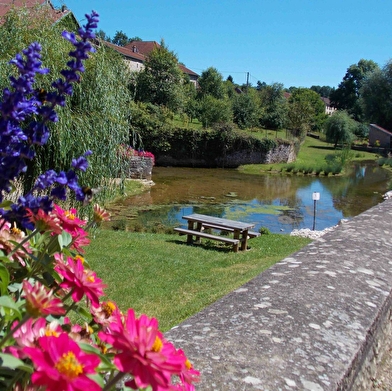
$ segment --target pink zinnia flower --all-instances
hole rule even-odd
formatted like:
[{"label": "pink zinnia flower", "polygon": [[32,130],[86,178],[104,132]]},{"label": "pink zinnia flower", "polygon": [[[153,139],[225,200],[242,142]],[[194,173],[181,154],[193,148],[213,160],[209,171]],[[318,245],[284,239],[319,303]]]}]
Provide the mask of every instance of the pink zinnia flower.
[{"label": "pink zinnia flower", "polygon": [[110,301],[102,302],[98,308],[92,307],[90,310],[95,322],[102,325],[105,328],[109,326],[111,322],[116,322],[117,317],[121,314],[115,302],[108,300]]},{"label": "pink zinnia flower", "polygon": [[154,391],[156,390],[167,389],[171,386],[171,374],[180,374],[183,369],[184,362],[184,358],[177,354],[176,350],[172,344],[164,340],[162,334],[158,329],[158,321],[154,318],[149,319],[146,315],[142,315],[137,319],[132,309],[129,309],[123,323],[119,315],[116,322],[111,323],[107,333],[101,332],[98,335],[101,340],[113,346],[118,351],[115,355],[114,362],[120,371],[131,374],[134,379],[124,384],[133,388],[144,388],[150,385]]},{"label": "pink zinnia flower", "polygon": [[[11,224],[8,222],[6,222],[2,219],[0,219],[0,226],[2,227],[0,231],[0,250],[6,255],[10,254],[14,250],[16,246],[15,242],[19,243],[23,241],[25,236],[24,232],[15,227],[11,228]],[[24,266],[26,265],[24,258],[28,257],[28,253],[31,252],[30,248],[30,244],[31,243],[27,242],[23,244],[24,245],[11,255],[9,255],[9,259],[13,261],[17,261]]]},{"label": "pink zinnia flower", "polygon": [[51,231],[56,234],[61,234],[62,231],[59,220],[53,212],[46,213],[40,208],[36,214],[30,209],[26,207],[27,214],[29,221],[33,223],[38,231],[41,232],[47,231]]},{"label": "pink zinnia flower", "polygon": [[97,224],[99,224],[103,222],[104,221],[110,221],[110,213],[105,210],[106,209],[101,208],[98,204],[94,204],[93,211],[93,221]]},{"label": "pink zinnia flower", "polygon": [[31,316],[36,318],[40,316],[55,315],[63,315],[65,312],[62,301],[54,296],[52,290],[48,290],[44,285],[37,281],[33,287],[27,280],[23,280],[23,289],[26,301],[26,308],[28,312]]},{"label": "pink zinnia flower", "polygon": [[192,384],[199,381],[200,379],[200,372],[194,369],[192,364],[187,358],[183,350],[179,349],[178,349],[177,353],[184,359],[184,365],[183,369],[180,374],[180,378],[181,384],[177,386],[179,390],[191,391],[195,391],[195,386]]},{"label": "pink zinnia flower", "polygon": [[73,231],[73,233],[71,233],[73,240],[71,245],[71,249],[75,250],[80,253],[84,253],[84,249],[81,247],[85,247],[90,244],[90,240],[88,237],[88,233],[82,229],[80,228],[77,230]]},{"label": "pink zinnia flower", "polygon": [[101,390],[100,386],[88,377],[89,374],[95,374],[95,368],[99,365],[100,361],[99,357],[93,354],[84,353],[80,348],[78,344],[71,339],[65,332],[57,337],[50,336],[41,337],[38,342],[40,347],[28,347],[24,348],[24,352],[32,361],[36,370],[32,375],[32,383],[39,386],[46,386],[45,391],[58,391],[62,390],[71,391],[87,391],[97,391]]},{"label": "pink zinnia flower", "polygon": [[64,210],[60,207],[58,205],[54,204],[54,208],[53,210],[56,215],[60,221],[62,226],[64,230],[72,235],[74,231],[78,231],[80,227],[82,227],[86,224],[86,220],[82,220],[77,217],[77,210],[73,208],[69,210]]},{"label": "pink zinnia flower", "polygon": [[103,284],[102,280],[97,277],[95,272],[84,268],[83,264],[80,259],[74,261],[71,257],[67,257],[67,264],[60,262],[57,263],[54,270],[64,278],[62,283],[59,286],[63,288],[68,288],[72,290],[72,298],[75,302],[79,302],[85,294],[91,302],[92,306],[97,307],[99,306],[99,297],[103,296],[103,288],[107,286]]}]

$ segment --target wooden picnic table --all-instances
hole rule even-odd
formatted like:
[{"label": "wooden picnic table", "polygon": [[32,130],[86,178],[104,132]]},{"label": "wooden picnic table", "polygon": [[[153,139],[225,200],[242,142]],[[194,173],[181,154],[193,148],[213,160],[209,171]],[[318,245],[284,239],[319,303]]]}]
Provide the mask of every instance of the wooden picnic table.
[{"label": "wooden picnic table", "polygon": [[[231,244],[233,245],[233,250],[237,252],[241,243],[240,248],[243,251],[247,249],[247,242],[249,237],[255,237],[261,235],[258,233],[249,231],[256,225],[252,223],[241,222],[222,218],[199,214],[193,214],[182,217],[188,222],[188,229],[178,228],[174,229],[181,234],[187,234],[187,243],[193,243],[193,236],[195,236],[198,243],[202,237],[205,238]],[[204,232],[205,229],[212,229],[230,232],[234,233],[232,238],[225,236],[219,236]]]}]

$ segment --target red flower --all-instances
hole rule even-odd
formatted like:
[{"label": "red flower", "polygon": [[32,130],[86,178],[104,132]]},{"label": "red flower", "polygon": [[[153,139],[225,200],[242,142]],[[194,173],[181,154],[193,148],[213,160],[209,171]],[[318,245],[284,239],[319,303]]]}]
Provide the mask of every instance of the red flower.
[{"label": "red flower", "polygon": [[60,226],[60,221],[53,212],[46,213],[42,209],[38,209],[37,213],[34,213],[30,208],[26,208],[28,220],[34,224],[36,228],[39,232],[49,231],[53,231],[53,233],[57,234],[61,234],[62,230]]},{"label": "red flower", "polygon": [[83,391],[97,391],[101,390],[100,386],[87,376],[95,373],[95,368],[99,365],[100,361],[99,357],[93,354],[84,353],[80,348],[78,344],[71,339],[66,333],[62,333],[58,337],[50,336],[41,337],[38,341],[39,347],[28,347],[24,348],[24,352],[33,362],[36,371],[32,375],[32,383],[39,386],[44,386],[46,391],[74,391],[78,390]]},{"label": "red flower", "polygon": [[97,278],[96,273],[90,270],[84,268],[83,264],[80,259],[73,260],[70,256],[67,259],[67,264],[60,262],[56,263],[55,270],[64,278],[59,287],[72,289],[72,298],[75,302],[79,302],[85,294],[91,302],[92,306],[97,307],[99,306],[99,297],[103,296],[103,288],[107,286],[103,284],[101,279]]},{"label": "red flower", "polygon": [[144,388],[150,385],[154,391],[167,389],[171,389],[171,375],[181,373],[184,366],[184,358],[178,354],[176,350],[172,344],[164,340],[162,334],[158,329],[158,321],[154,318],[149,319],[146,315],[142,315],[137,319],[132,309],[129,309],[123,323],[119,315],[117,321],[110,324],[107,333],[99,332],[99,339],[110,344],[118,351],[115,355],[114,362],[121,372],[130,373],[134,379],[124,384],[133,388]]},{"label": "red flower", "polygon": [[25,295],[26,303],[26,308],[28,312],[32,317],[36,318],[42,315],[44,316],[51,315],[63,315],[65,312],[62,301],[54,296],[52,290],[49,291],[45,286],[40,283],[41,282],[36,281],[33,287],[27,280],[23,280],[23,290]]}]

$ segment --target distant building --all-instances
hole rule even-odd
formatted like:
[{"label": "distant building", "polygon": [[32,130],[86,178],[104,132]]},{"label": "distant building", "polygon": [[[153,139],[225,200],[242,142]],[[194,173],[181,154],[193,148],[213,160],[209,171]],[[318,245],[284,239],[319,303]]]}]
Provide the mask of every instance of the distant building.
[{"label": "distant building", "polygon": [[50,0],[0,0],[0,25],[4,23],[4,18],[7,13],[12,10],[19,8],[36,9],[38,10],[44,7],[45,15],[48,18],[54,23],[57,23],[66,18],[70,18],[73,26],[75,26],[75,30],[80,27],[79,23],[73,13],[64,6],[58,9],[54,7]]},{"label": "distant building", "polygon": [[330,115],[334,113],[337,109],[335,107],[331,106],[330,100],[329,98],[321,97],[321,98],[325,105],[325,114]]},{"label": "distant building", "polygon": [[374,124],[370,124],[369,127],[369,145],[374,147],[375,146],[383,148],[392,149],[392,132]]},{"label": "distant building", "polygon": [[[106,41],[102,41],[105,45],[113,49],[123,56],[127,63],[130,70],[133,71],[141,71],[144,67],[144,62],[152,50],[161,46],[155,41],[132,41],[128,44],[124,46],[119,46]],[[179,64],[179,67],[183,73],[188,75],[191,82],[196,86],[199,75],[183,65]]]}]

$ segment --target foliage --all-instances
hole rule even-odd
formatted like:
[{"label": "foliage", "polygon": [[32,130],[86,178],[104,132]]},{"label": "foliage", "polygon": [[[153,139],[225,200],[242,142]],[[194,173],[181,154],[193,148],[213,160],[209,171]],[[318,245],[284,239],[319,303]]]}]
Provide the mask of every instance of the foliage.
[{"label": "foliage", "polygon": [[[35,146],[45,145],[49,138],[49,123],[57,122],[58,118],[55,108],[66,104],[65,95],[72,95],[73,84],[80,81],[83,62],[94,49],[89,41],[95,37],[92,30],[97,27],[98,15],[93,12],[87,19],[87,26],[78,30],[78,38],[68,31],[62,34],[73,46],[66,69],[61,71],[62,76],[51,84],[52,89],[42,100],[42,90],[36,86],[36,75],[47,75],[50,70],[41,66],[41,47],[36,41],[10,62],[17,67],[17,74],[10,77],[10,87],[4,89],[0,109],[0,185],[1,189],[0,248],[0,387],[7,390],[38,389],[75,391],[84,389],[106,391],[115,389],[118,382],[126,376],[125,386],[136,389],[149,387],[153,390],[174,390],[172,382],[176,376],[177,389],[194,389],[192,383],[198,379],[199,372],[193,369],[182,350],[165,340],[156,319],[144,315],[137,318],[132,308],[123,315],[114,301],[102,301],[105,285],[84,259],[85,246],[89,244],[88,230],[109,219],[109,214],[96,204],[93,209],[93,218],[89,223],[77,217],[77,209],[65,210],[53,202],[67,201],[68,192],[73,190],[78,201],[89,202],[91,190],[80,187],[77,172],[87,171],[89,151],[71,162],[71,170],[58,172],[51,168],[37,177],[32,190],[22,196],[14,203],[3,200],[3,195],[12,191],[13,185],[26,170],[27,161],[36,158]],[[83,324],[73,324],[68,315],[72,310]]]},{"label": "foliage", "polygon": [[222,99],[218,99],[211,95],[206,95],[201,98],[199,105],[199,109],[198,118],[202,123],[204,128],[210,127],[217,123],[231,121],[232,117],[232,113],[230,101]]},{"label": "foliage", "polygon": [[258,98],[255,90],[251,89],[246,93],[236,94],[232,99],[233,122],[241,129],[251,128],[257,126],[259,121],[259,109]]},{"label": "foliage", "polygon": [[116,32],[111,42],[119,46],[124,46],[130,42],[130,40],[128,36],[121,30],[120,31],[116,31]]},{"label": "foliage", "polygon": [[312,90],[316,92],[322,97],[328,98],[330,95],[333,90],[335,89],[329,86],[317,86],[313,85],[309,88]]},{"label": "foliage", "polygon": [[332,91],[330,95],[331,105],[341,110],[346,110],[356,121],[363,121],[363,114],[361,105],[359,100],[361,92],[360,91],[364,80],[373,72],[379,69],[378,65],[374,61],[361,59],[357,64],[353,64],[348,68],[342,81],[336,90]]},{"label": "foliage", "polygon": [[325,114],[325,108],[324,104],[317,93],[307,88],[298,88],[293,91],[289,99],[289,111],[288,115],[289,119],[289,127],[293,130],[294,134],[302,140],[308,131],[320,130],[323,122],[326,117]]},{"label": "foliage", "polygon": [[[36,150],[36,158],[28,166],[28,175],[24,176],[25,191],[32,187],[32,182],[37,175],[51,168],[61,171],[69,167],[72,156],[80,155],[86,150],[91,149],[95,152],[91,159],[91,170],[81,174],[81,180],[86,185],[93,187],[101,187],[102,191],[98,195],[99,199],[109,198],[115,189],[108,179],[121,175],[123,169],[116,153],[117,144],[128,142],[129,124],[128,111],[129,93],[126,87],[129,77],[119,56],[103,46],[98,48],[88,63],[83,76],[75,86],[73,96],[67,98],[67,105],[59,110],[61,114],[55,128],[50,124],[51,133],[48,143]],[[11,70],[8,64],[10,54],[20,50],[36,38],[42,42],[42,62],[51,70],[51,74],[58,75],[67,59],[67,53],[70,49],[70,44],[60,37],[61,26],[50,24],[44,11],[31,13],[23,9],[8,15],[6,22],[0,29],[0,38],[3,43],[0,48],[0,86],[4,88]],[[43,74],[36,77],[42,89],[41,99],[45,99],[53,90],[49,75]]]},{"label": "foliage", "polygon": [[287,109],[288,111],[287,101],[284,96],[283,85],[279,83],[273,83],[275,84],[261,86],[261,84],[259,88],[261,111],[260,124],[264,127],[270,129],[283,129],[287,122]]},{"label": "foliage", "polygon": [[210,67],[203,71],[198,80],[199,89],[198,92],[200,98],[207,96],[211,96],[216,99],[222,99],[225,97],[223,81],[223,78],[216,68]]},{"label": "foliage", "polygon": [[143,70],[137,73],[135,77],[136,81],[135,87],[135,100],[154,104],[165,106],[173,111],[177,111],[183,106],[183,91],[182,86],[184,78],[179,66],[177,57],[174,53],[168,50],[163,41],[160,46],[155,47],[148,56],[145,61]]},{"label": "foliage", "polygon": [[361,95],[361,107],[362,107],[365,119],[369,122],[374,123],[389,130],[392,130],[392,61],[389,61],[381,70],[377,69],[367,76],[367,77],[363,82],[362,87],[360,91]]},{"label": "foliage", "polygon": [[327,142],[333,143],[335,148],[336,148],[338,144],[346,145],[350,145],[354,138],[354,132],[357,126],[354,120],[344,111],[337,111],[330,116],[329,116],[325,124],[325,131]]}]

